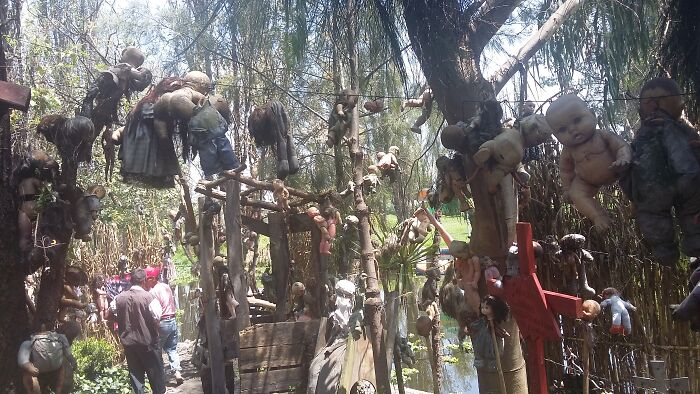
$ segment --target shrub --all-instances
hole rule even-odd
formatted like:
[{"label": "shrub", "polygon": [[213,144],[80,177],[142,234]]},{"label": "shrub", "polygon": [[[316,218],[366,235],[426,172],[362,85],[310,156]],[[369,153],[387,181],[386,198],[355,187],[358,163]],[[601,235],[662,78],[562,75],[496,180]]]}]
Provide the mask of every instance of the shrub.
[{"label": "shrub", "polygon": [[122,365],[115,365],[117,360],[118,352],[114,345],[102,339],[94,338],[87,338],[76,342],[72,346],[72,351],[77,363],[74,379],[74,393],[81,394],[129,394],[131,390],[129,384],[129,377],[128,370]]}]

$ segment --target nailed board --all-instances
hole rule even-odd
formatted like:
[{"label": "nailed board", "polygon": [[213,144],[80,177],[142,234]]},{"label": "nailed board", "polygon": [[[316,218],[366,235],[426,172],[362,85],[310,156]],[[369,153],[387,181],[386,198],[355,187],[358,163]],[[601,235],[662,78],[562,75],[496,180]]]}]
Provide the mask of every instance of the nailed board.
[{"label": "nailed board", "polygon": [[288,345],[311,341],[310,337],[313,337],[313,342],[315,343],[319,327],[319,320],[313,320],[304,322],[283,322],[254,325],[240,332],[240,348],[242,349],[262,346],[283,345]]},{"label": "nailed board", "polygon": [[266,371],[259,371],[251,373],[246,373],[241,375],[241,393],[257,394],[262,393],[289,392],[293,388],[300,388],[297,386],[304,381],[305,375],[305,371],[303,367],[296,367],[294,368]]}]

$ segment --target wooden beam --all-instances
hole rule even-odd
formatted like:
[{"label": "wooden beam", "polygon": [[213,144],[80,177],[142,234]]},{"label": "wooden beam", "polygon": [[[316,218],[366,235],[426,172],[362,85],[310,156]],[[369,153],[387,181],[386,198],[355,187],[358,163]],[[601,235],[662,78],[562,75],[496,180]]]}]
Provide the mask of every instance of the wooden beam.
[{"label": "wooden beam", "polygon": [[0,103],[5,103],[8,107],[25,112],[28,110],[31,98],[31,89],[26,87],[9,82],[4,81],[0,81]]},{"label": "wooden beam", "polygon": [[241,205],[261,208],[277,212],[281,212],[282,210],[277,204],[270,202],[255,200],[250,200],[246,198],[240,198]]},{"label": "wooden beam", "polygon": [[194,190],[196,192],[209,197],[223,201],[227,200],[226,199],[226,193],[222,191],[214,189],[207,189],[200,186],[196,186]]},{"label": "wooden beam", "polygon": [[295,233],[303,232],[308,231],[313,231],[313,228],[318,229],[318,228],[310,217],[304,213],[299,214],[293,214],[289,215],[289,222],[290,232]]},{"label": "wooden beam", "polygon": [[250,325],[250,318],[247,297],[247,290],[248,288],[245,273],[243,266],[243,254],[241,224],[241,218],[239,198],[240,194],[240,183],[236,181],[228,181],[226,184],[227,196],[224,214],[227,244],[227,263],[235,297],[239,304],[236,308],[237,332]]},{"label": "wooden beam", "polygon": [[287,235],[287,227],[286,215],[282,213],[271,213],[268,217],[269,224],[270,252],[270,256],[272,268],[272,273],[275,279],[275,284],[276,302],[277,308],[275,312],[275,317],[276,321],[284,321],[286,317],[287,293],[287,289],[289,284],[290,268],[289,245]]},{"label": "wooden beam", "polygon": [[251,230],[259,234],[264,235],[269,237],[270,233],[269,225],[261,220],[252,218],[248,216],[242,215],[241,218],[242,224]]}]

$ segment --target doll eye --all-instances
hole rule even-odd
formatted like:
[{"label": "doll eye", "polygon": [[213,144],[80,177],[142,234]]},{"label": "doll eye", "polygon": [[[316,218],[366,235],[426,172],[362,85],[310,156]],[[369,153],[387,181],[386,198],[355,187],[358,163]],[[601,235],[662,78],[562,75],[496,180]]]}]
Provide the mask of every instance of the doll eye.
[{"label": "doll eye", "polygon": [[577,117],[575,118],[574,119],[574,123],[576,124],[580,122],[581,121],[581,117]]},{"label": "doll eye", "polygon": [[559,133],[564,133],[566,131],[566,127],[565,126],[561,126],[563,127],[558,128],[556,132]]}]

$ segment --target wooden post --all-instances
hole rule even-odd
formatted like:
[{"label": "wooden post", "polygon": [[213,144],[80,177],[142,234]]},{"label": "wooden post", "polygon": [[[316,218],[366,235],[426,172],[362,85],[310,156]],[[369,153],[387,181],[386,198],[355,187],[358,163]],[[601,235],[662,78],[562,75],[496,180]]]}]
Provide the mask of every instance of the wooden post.
[{"label": "wooden post", "polygon": [[284,213],[270,213],[268,217],[269,224],[270,254],[272,269],[272,273],[275,279],[276,306],[275,315],[275,321],[284,321],[286,317],[287,307],[287,289],[289,284],[290,268],[289,246],[287,234],[287,224]]},{"label": "wooden post", "polygon": [[434,302],[428,307],[434,311],[431,317],[432,325],[430,336],[433,361],[433,390],[435,394],[442,394],[442,380],[443,376],[442,371],[443,365],[441,339],[441,328],[440,311],[437,302]]},{"label": "wooden post", "polygon": [[[364,200],[361,184],[363,176],[363,153],[360,147],[359,122],[359,105],[355,105],[352,110],[352,115],[350,125],[350,153],[353,169],[353,181],[357,186],[354,191],[355,213],[359,220],[358,224],[361,253],[361,259],[364,271],[368,275],[364,310],[366,322],[369,326],[369,336],[371,341],[378,393],[386,394],[391,393],[389,371],[386,358],[387,351],[384,337],[382,319],[383,303],[380,297],[379,281],[374,252],[371,242],[371,238],[369,218],[369,209]],[[351,89],[359,94],[359,84],[356,33],[357,29],[357,14],[358,8],[355,0],[348,0],[347,5],[347,36]]]},{"label": "wooden post", "polygon": [[240,196],[240,182],[233,180],[229,180],[226,184],[226,202],[224,214],[226,233],[228,268],[234,291],[234,296],[239,303],[236,308],[237,332],[250,325],[250,313],[247,298],[247,283],[243,266],[243,253],[241,229]]},{"label": "wooden post", "polygon": [[[583,394],[589,394],[590,366],[590,348],[588,339],[586,334],[584,334],[583,341],[582,357],[583,359]],[[584,330],[584,333],[588,331]]]},{"label": "wooden post", "polygon": [[216,311],[216,294],[212,276],[213,256],[212,214],[201,214],[202,207],[204,203],[204,198],[199,198],[200,218],[200,246],[199,250],[200,270],[200,283],[203,290],[205,303],[204,307],[205,311],[205,322],[207,338],[207,346],[209,353],[209,365],[211,373],[212,385],[212,393],[227,393],[225,381],[225,371],[221,341],[219,317]]},{"label": "wooden post", "polygon": [[319,248],[322,237],[321,233],[317,226],[313,225],[311,228],[311,263],[314,270],[317,281],[316,285],[313,289],[314,293],[313,295],[316,300],[316,305],[313,312],[319,315],[313,317],[325,317],[327,312],[324,309],[325,302],[322,302],[325,293],[324,288],[325,283],[318,280],[322,271],[323,262],[322,261],[323,257],[320,252],[320,248]]}]

